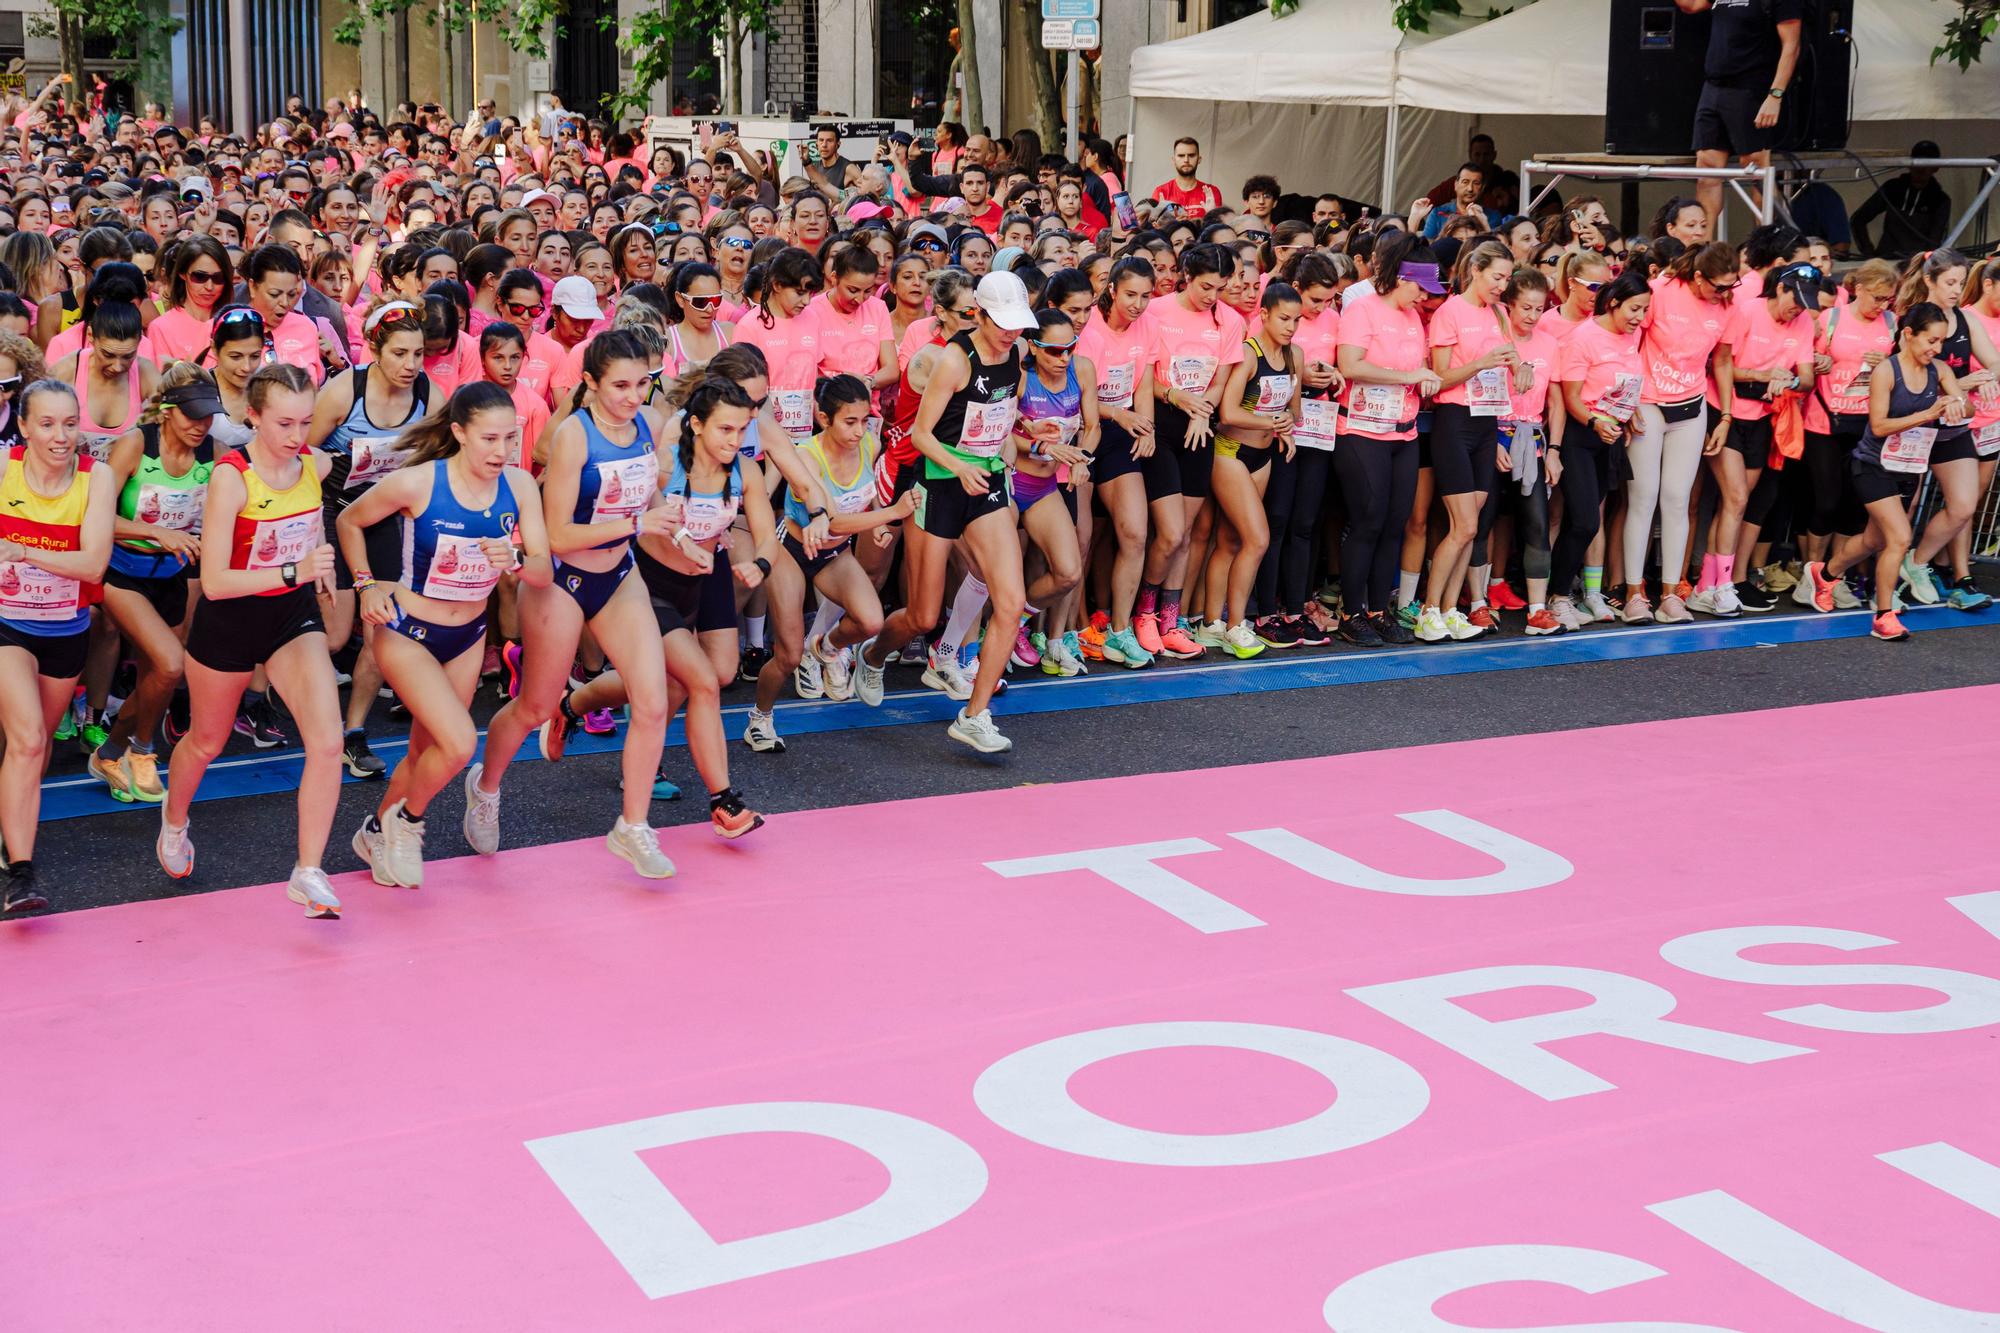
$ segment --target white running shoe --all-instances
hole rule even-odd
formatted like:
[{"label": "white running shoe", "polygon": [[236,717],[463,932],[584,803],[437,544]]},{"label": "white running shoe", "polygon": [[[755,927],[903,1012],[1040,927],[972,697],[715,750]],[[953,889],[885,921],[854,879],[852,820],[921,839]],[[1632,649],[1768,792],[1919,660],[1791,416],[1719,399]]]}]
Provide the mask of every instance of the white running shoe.
[{"label": "white running shoe", "polygon": [[1618,618],[1618,611],[1611,606],[1600,590],[1586,592],[1584,599],[1584,609],[1593,623],[1604,623],[1615,622]]},{"label": "white running shoe", "polygon": [[319,867],[295,867],[288,881],[286,893],[290,900],[305,907],[307,917],[317,919],[338,919],[341,904],[333,892],[327,877]]},{"label": "white running shoe", "polygon": [[499,816],[500,796],[498,792],[487,794],[479,786],[484,764],[475,762],[465,771],[464,786],[466,806],[463,822],[463,832],[468,845],[478,854],[488,856],[496,854],[499,846]]},{"label": "white running shoe", "polygon": [[767,713],[759,713],[753,707],[747,718],[743,740],[753,751],[761,753],[782,753],[786,750],[785,742],[776,731],[774,715]]},{"label": "white running shoe", "polygon": [[1691,612],[1709,616],[1716,616],[1720,614],[1716,608],[1716,591],[1712,588],[1699,588],[1685,601],[1686,608]]},{"label": "white running shoe", "polygon": [[1713,591],[1713,614],[1722,618],[1735,618],[1743,612],[1743,605],[1733,583],[1726,582],[1717,586]]},{"label": "white running shoe", "polygon": [[817,699],[825,697],[826,693],[823,679],[821,662],[808,642],[793,673],[795,691],[801,699]]},{"label": "white running shoe", "polygon": [[352,850],[371,870],[375,882],[386,887],[398,887],[391,879],[386,877],[386,870],[375,870],[382,853],[382,831],[369,829],[369,822],[375,816],[371,815],[363,819],[351,839]]},{"label": "white running shoe", "polygon": [[168,823],[163,804],[160,828],[156,841],[156,854],[163,871],[174,879],[184,879],[192,873],[194,862],[194,851],[189,834],[189,826],[184,824],[177,829]]},{"label": "white running shoe", "polygon": [[866,659],[866,652],[874,642],[873,638],[856,647],[854,661],[854,694],[868,707],[878,707],[882,704],[884,695],[884,668],[870,666]]},{"label": "white running shoe", "polygon": [[1554,596],[1549,602],[1548,609],[1569,632],[1576,632],[1589,623],[1588,618],[1578,611],[1571,598],[1564,596]]},{"label": "white running shoe", "polygon": [[844,649],[837,652],[827,650],[824,640],[808,640],[804,654],[815,658],[819,665],[826,698],[837,701],[848,701],[854,696],[853,673],[850,652]]},{"label": "white running shoe", "polygon": [[945,693],[951,700],[963,702],[971,698],[973,683],[961,664],[956,653],[941,655],[934,646],[928,653],[928,663],[920,681],[925,687]]},{"label": "white running shoe", "polygon": [[1420,613],[1414,629],[1415,638],[1425,642],[1441,642],[1452,637],[1451,631],[1442,612],[1436,607],[1426,607]]},{"label": "white running shoe", "polygon": [[1455,608],[1444,615],[1444,624],[1451,638],[1456,641],[1464,641],[1482,637],[1485,631],[1472,623],[1464,613]]},{"label": "white running shoe", "polygon": [[[1856,596],[1845,577],[1832,577],[1830,581],[1835,610],[1848,610],[1861,609],[1865,604]],[[1900,597],[1892,597],[1892,605],[1894,609],[1901,610]]]},{"label": "white running shoe", "polygon": [[371,865],[377,883],[392,887],[421,888],[423,879],[423,847],[426,829],[423,820],[411,821],[404,816],[404,803],[398,802],[383,819],[377,856]]},{"label": "white running shoe", "polygon": [[1047,648],[1044,652],[1042,666],[1044,673],[1067,678],[1087,673],[1087,667],[1078,649],[1077,637],[1073,631],[1049,640]]},{"label": "white running shoe", "polygon": [[1012,742],[1000,732],[994,722],[990,708],[970,716],[963,708],[948,728],[948,735],[953,739],[982,753],[991,754],[1011,750]]},{"label": "white running shoe", "polygon": [[675,866],[660,849],[655,831],[644,824],[629,824],[621,817],[607,836],[606,845],[613,854],[630,863],[641,876],[651,879],[663,879],[675,875]]},{"label": "white running shoe", "polygon": [[1206,648],[1224,649],[1228,647],[1228,627],[1219,620],[1196,622],[1190,636],[1194,641]]}]

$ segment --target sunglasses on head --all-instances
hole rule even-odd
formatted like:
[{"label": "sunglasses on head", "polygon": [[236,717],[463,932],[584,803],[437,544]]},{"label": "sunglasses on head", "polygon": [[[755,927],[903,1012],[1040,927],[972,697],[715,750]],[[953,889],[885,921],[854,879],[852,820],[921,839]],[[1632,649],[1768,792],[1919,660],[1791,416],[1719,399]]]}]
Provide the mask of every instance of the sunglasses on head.
[{"label": "sunglasses on head", "polygon": [[215,328],[219,330],[224,327],[239,323],[252,323],[261,329],[265,322],[261,314],[251,307],[239,306],[225,312],[215,321]]}]

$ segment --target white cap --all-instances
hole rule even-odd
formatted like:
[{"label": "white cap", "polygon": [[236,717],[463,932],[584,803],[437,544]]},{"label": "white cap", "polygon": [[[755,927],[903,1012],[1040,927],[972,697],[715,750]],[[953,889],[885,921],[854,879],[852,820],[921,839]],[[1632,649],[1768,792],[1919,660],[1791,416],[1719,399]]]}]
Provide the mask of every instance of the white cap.
[{"label": "white cap", "polygon": [[204,198],[208,197],[211,191],[210,183],[205,178],[198,176],[191,176],[181,180],[180,187],[183,194],[190,192],[199,192]]},{"label": "white cap", "polygon": [[571,275],[560,280],[553,286],[552,301],[554,306],[573,318],[581,320],[596,320],[604,317],[598,304],[595,289],[590,280],[581,276]]},{"label": "white cap", "polygon": [[1010,272],[990,272],[980,279],[975,292],[976,303],[999,327],[1019,331],[1038,328],[1038,321],[1032,309],[1026,288],[1021,279]]},{"label": "white cap", "polygon": [[522,199],[520,206],[525,209],[536,202],[547,201],[553,202],[559,206],[561,202],[561,196],[553,192],[543,189],[535,189],[528,192]]}]

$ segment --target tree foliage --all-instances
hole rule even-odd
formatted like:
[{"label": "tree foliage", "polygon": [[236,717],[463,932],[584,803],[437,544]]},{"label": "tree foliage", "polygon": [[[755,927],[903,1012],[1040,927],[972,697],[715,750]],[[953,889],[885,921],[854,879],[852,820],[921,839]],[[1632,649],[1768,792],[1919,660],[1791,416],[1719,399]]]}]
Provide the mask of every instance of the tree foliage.
[{"label": "tree foliage", "polygon": [[[1940,45],[1932,52],[1932,64],[1943,60],[1964,70],[1981,59],[1984,49],[2000,29],[2000,0],[1950,0],[1957,12],[1945,22]],[[1397,0],[1394,16],[1395,25],[1402,31],[1428,31],[1433,16],[1464,16],[1468,11],[1461,0]],[[1271,0],[1272,12],[1282,14],[1296,8],[1297,0]],[[1489,19],[1512,10],[1489,7],[1482,16]]]}]

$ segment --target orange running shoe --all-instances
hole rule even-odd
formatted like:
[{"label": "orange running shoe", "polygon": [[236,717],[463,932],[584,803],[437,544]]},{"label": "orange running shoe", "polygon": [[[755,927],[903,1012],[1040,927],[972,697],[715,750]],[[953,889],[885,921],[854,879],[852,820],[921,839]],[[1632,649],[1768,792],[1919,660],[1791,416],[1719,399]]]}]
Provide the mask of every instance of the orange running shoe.
[{"label": "orange running shoe", "polygon": [[1162,641],[1157,614],[1153,613],[1134,615],[1132,628],[1139,645],[1145,652],[1156,657],[1162,653]]}]

